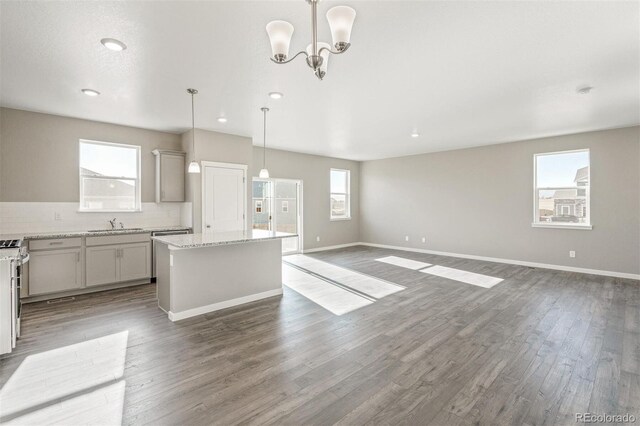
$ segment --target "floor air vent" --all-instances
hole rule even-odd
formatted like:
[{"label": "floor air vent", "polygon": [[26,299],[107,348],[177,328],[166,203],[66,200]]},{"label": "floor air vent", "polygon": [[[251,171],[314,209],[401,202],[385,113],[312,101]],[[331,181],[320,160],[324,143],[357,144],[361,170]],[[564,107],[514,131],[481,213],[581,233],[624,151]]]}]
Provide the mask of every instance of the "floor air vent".
[{"label": "floor air vent", "polygon": [[54,304],[66,302],[70,302],[75,300],[75,297],[63,297],[65,298],[61,298],[49,300],[48,299],[47,304]]}]

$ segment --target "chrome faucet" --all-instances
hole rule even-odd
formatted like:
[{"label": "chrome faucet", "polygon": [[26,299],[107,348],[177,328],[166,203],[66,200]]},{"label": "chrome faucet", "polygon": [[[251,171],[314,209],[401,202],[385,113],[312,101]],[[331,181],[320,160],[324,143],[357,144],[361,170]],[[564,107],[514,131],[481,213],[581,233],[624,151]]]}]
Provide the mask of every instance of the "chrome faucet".
[{"label": "chrome faucet", "polygon": [[115,230],[116,226],[116,220],[118,219],[114,218],[108,222],[111,224],[111,229],[114,230]]}]

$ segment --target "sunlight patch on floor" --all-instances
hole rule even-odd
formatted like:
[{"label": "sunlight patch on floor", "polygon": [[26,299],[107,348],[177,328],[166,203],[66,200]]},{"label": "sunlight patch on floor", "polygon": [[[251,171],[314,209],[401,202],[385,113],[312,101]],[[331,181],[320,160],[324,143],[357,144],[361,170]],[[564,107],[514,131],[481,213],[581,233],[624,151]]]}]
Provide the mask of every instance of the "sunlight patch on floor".
[{"label": "sunlight patch on floor", "polygon": [[283,284],[315,303],[327,310],[336,315],[342,315],[373,303],[372,301],[320,279],[286,264],[283,264]]},{"label": "sunlight patch on floor", "polygon": [[419,270],[431,266],[431,264],[404,258],[395,256],[388,256],[381,258],[375,259],[376,261],[415,270]]},{"label": "sunlight patch on floor", "polygon": [[116,425],[122,425],[122,418],[126,383],[124,379],[113,384],[104,386],[92,391],[87,392],[55,404],[51,404],[3,423],[3,425]]},{"label": "sunlight patch on floor", "polygon": [[420,272],[445,278],[485,288],[490,288],[503,281],[503,279],[453,268],[436,265],[434,266],[420,270]]},{"label": "sunlight patch on floor", "polygon": [[[121,417],[124,392],[124,381],[113,383],[123,377],[128,337],[128,331],[122,332],[27,356],[22,362],[0,391],[1,421],[4,423],[9,420],[16,424],[35,424],[52,423],[49,416],[60,411],[66,424],[88,424],[95,420],[102,418],[101,424],[119,424],[119,422],[112,423],[106,419],[115,419],[117,409]],[[84,410],[77,410],[77,417],[72,416],[73,412],[67,407],[74,407],[81,404]],[[96,417],[98,413],[103,413],[104,417]],[[118,395],[123,396],[118,401]]]},{"label": "sunlight patch on floor", "polygon": [[303,255],[285,256],[284,261],[300,267],[344,286],[371,297],[379,299],[394,293],[404,290],[405,287],[344,268]]}]

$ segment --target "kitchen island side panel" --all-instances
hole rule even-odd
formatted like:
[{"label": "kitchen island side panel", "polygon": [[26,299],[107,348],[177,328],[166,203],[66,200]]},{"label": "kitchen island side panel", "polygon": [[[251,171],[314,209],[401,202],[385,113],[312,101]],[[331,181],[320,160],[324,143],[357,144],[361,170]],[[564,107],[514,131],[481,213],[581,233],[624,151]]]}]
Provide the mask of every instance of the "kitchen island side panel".
[{"label": "kitchen island side panel", "polygon": [[282,290],[282,270],[281,239],[276,239],[189,249],[169,250],[174,259],[171,268],[171,313],[176,314],[189,310],[273,291]]},{"label": "kitchen island side panel", "polygon": [[156,280],[158,304],[160,308],[166,312],[171,311],[170,286],[171,275],[170,264],[170,251],[167,245],[154,242],[155,263],[156,273]]}]

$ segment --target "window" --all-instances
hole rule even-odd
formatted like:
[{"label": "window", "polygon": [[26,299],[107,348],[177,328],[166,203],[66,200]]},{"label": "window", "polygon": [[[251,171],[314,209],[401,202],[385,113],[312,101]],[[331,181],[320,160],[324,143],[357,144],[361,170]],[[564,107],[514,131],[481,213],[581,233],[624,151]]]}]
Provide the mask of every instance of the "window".
[{"label": "window", "polygon": [[140,146],[126,145],[92,141],[80,140],[79,149],[80,211],[141,211],[140,183]]},{"label": "window", "polygon": [[288,201],[282,201],[282,212],[284,213],[288,213],[289,209],[289,205]]},{"label": "window", "polygon": [[258,200],[256,201],[255,202],[255,212],[257,213],[261,213],[262,211],[263,202]]},{"label": "window", "polygon": [[339,220],[350,219],[350,170],[330,169],[330,220]]},{"label": "window", "polygon": [[580,150],[539,154],[534,155],[534,182],[535,186],[534,199],[534,217],[533,226],[546,227],[591,229],[590,216],[590,151],[586,150]]}]

